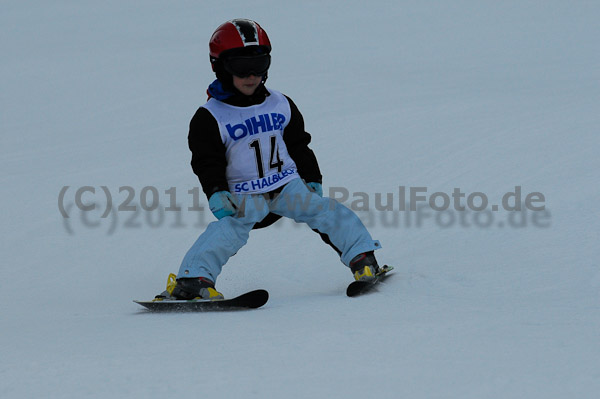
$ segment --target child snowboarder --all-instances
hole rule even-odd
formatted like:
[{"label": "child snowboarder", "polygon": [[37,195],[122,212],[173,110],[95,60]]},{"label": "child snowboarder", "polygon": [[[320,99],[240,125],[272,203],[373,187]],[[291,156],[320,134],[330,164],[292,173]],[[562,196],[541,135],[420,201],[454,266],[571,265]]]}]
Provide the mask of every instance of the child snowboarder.
[{"label": "child snowboarder", "polygon": [[188,140],[192,156],[191,164],[209,201],[210,209],[218,220],[209,224],[184,257],[178,273],[176,284],[157,297],[171,299],[222,299],[223,295],[215,289],[215,282],[224,264],[247,242],[250,230],[267,226],[282,216],[307,224],[338,252],[343,263],[350,268],[356,280],[372,280],[379,270],[373,251],[380,248],[380,243],[372,238],[358,217],[350,210],[333,199],[323,197],[322,178],[315,155],[308,146],[312,138],[304,129],[303,117],[291,99],[277,91],[264,87],[271,60],[271,46],[268,36],[258,23],[245,19],[234,19],[219,26],[210,39],[210,61],[217,78],[208,88],[209,99],[196,113],[191,121]]}]

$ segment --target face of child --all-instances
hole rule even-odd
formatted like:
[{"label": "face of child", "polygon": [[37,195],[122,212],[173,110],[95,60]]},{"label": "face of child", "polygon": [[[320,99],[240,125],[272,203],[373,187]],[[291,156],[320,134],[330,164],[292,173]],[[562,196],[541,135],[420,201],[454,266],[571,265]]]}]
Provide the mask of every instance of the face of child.
[{"label": "face of child", "polygon": [[251,75],[247,77],[240,77],[233,75],[233,86],[243,94],[247,96],[251,96],[256,90],[259,86],[263,78],[260,76]]}]

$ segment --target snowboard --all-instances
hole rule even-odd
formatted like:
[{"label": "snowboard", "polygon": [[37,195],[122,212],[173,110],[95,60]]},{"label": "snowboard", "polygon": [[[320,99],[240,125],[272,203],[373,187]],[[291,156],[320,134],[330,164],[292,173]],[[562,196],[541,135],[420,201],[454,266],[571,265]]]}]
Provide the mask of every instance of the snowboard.
[{"label": "snowboard", "polygon": [[369,281],[355,281],[349,284],[346,291],[347,296],[352,297],[367,293],[371,291],[376,287],[378,283],[385,279],[390,271],[393,270],[393,266],[384,265],[377,274],[373,280]]},{"label": "snowboard", "polygon": [[204,300],[200,299],[188,300],[164,300],[142,301],[134,300],[134,302],[139,304],[144,307],[153,312],[196,312],[219,311],[228,311],[254,309],[262,306],[268,301],[269,295],[266,290],[259,289],[251,291],[231,299],[213,300]]}]

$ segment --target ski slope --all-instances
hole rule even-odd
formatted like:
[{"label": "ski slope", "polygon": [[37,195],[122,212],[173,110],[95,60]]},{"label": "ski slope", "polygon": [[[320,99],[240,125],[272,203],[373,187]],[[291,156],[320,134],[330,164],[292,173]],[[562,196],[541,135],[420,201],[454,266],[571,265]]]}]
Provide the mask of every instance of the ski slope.
[{"label": "ski slope", "polygon": [[[236,1],[4,1],[0,6],[0,101],[3,262],[0,271],[0,391],[3,398],[219,397],[224,398],[595,398],[600,390],[600,306],[599,199],[600,53],[598,49],[600,6],[595,2],[533,1],[477,1],[429,2],[405,1],[252,2]],[[208,60],[208,39],[220,22],[239,17],[255,18],[269,34],[274,50],[268,85],[292,97],[304,115],[324,177],[325,192],[340,197],[347,192],[346,205],[368,210],[359,212],[374,237],[383,243],[377,259],[397,268],[377,294],[348,299],[343,293],[352,276],[329,247],[307,228],[285,221],[251,234],[249,244],[230,260],[216,284],[229,298],[257,287],[269,290],[271,299],[264,308],[248,312],[197,314],[146,314],[132,299],[148,299],[164,289],[168,273],[176,272],[182,257],[212,217],[189,164],[187,126],[213,77]],[[428,193],[484,193],[493,206],[518,186],[524,194],[543,193],[544,212],[470,211],[401,211],[400,188],[425,187]],[[377,211],[375,203],[391,195],[393,211]]]}]

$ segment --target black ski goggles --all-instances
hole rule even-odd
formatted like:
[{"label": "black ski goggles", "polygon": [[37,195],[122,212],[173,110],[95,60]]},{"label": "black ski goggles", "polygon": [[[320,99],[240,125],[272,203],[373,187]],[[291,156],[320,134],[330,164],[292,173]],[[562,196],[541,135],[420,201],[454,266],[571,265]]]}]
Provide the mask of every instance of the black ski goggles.
[{"label": "black ski goggles", "polygon": [[269,54],[262,54],[260,55],[238,56],[227,57],[223,62],[224,69],[229,73],[240,78],[244,78],[252,75],[257,76],[265,76],[270,66],[271,58]]}]

